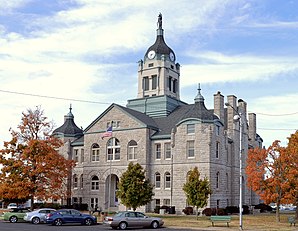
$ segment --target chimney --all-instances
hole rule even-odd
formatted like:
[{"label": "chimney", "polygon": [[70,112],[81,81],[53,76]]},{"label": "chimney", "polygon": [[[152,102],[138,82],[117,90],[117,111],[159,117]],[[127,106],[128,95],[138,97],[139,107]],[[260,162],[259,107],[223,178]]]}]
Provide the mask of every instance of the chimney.
[{"label": "chimney", "polygon": [[233,95],[228,95],[227,97],[228,103],[232,106],[228,106],[227,109],[227,130],[229,131],[233,131],[234,125],[234,117],[236,113],[234,110],[234,109],[237,110],[237,105],[236,100],[237,102],[237,97]]},{"label": "chimney", "polygon": [[254,143],[256,139],[256,114],[254,113],[248,113],[249,123],[249,138],[250,138],[252,143]]},{"label": "chimney", "polygon": [[223,123],[224,121],[224,96],[220,94],[222,93],[219,91],[215,94],[214,95],[214,114],[216,114]]}]

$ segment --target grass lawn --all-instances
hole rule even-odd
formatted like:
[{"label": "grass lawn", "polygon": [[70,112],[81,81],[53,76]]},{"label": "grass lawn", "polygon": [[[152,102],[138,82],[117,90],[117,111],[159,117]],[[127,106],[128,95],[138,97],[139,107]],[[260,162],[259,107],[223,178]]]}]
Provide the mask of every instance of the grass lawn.
[{"label": "grass lawn", "polygon": [[[198,217],[198,221],[195,216],[188,216],[184,215],[179,216],[173,215],[165,215],[161,216],[165,222],[166,227],[178,227],[198,229],[205,230],[239,230],[239,215],[232,215],[232,219],[230,223],[230,227],[226,227],[226,223],[220,222],[215,223],[215,226],[213,227],[209,217],[204,216],[202,217]],[[258,231],[256,230],[265,231],[279,231],[298,230],[298,227],[291,227],[288,221],[288,216],[296,216],[292,213],[285,214],[285,213],[281,214],[281,219],[280,223],[276,223],[276,217],[274,213],[261,213],[263,214],[251,215],[243,215],[243,230]]]}]

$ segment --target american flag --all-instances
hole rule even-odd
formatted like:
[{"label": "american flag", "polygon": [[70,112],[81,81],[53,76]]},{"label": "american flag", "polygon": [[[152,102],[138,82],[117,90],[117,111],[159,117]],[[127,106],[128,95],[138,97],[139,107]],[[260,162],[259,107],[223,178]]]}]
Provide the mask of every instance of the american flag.
[{"label": "american flag", "polygon": [[103,133],[101,137],[102,139],[106,137],[112,137],[112,126],[111,126],[109,127],[108,127],[105,133]]}]

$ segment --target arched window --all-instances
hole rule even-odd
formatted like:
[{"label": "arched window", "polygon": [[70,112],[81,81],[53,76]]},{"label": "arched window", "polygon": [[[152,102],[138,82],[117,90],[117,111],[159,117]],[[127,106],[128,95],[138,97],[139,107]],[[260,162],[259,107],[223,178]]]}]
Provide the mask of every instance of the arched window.
[{"label": "arched window", "polygon": [[81,174],[80,179],[80,188],[82,189],[84,187],[83,174]]},{"label": "arched window", "polygon": [[78,178],[76,174],[74,174],[73,177],[73,188],[77,188],[78,186]]},{"label": "arched window", "polygon": [[99,178],[97,176],[93,176],[91,180],[91,190],[99,190]]},{"label": "arched window", "polygon": [[160,188],[161,182],[161,177],[160,173],[157,172],[155,175],[155,188]]},{"label": "arched window", "polygon": [[171,174],[168,172],[166,172],[165,175],[165,188],[167,189],[171,188]]},{"label": "arched window", "polygon": [[220,174],[218,171],[216,174],[216,188],[219,188],[219,182]]},{"label": "arched window", "polygon": [[110,138],[107,144],[107,160],[120,160],[120,144],[119,140],[115,138],[111,138],[111,140]]},{"label": "arched window", "polygon": [[99,157],[100,149],[98,144],[96,143],[95,142],[92,146],[91,155],[91,160],[92,162],[97,161],[99,161]]},{"label": "arched window", "polygon": [[128,144],[128,160],[133,160],[137,159],[137,142],[133,140],[131,140]]}]

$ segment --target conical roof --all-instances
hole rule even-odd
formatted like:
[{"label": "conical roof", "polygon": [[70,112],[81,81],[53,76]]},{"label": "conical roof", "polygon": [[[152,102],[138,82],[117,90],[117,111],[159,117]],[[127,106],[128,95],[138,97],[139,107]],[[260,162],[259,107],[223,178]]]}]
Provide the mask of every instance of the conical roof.
[{"label": "conical roof", "polygon": [[64,116],[64,124],[53,131],[53,135],[68,137],[79,137],[83,135],[83,130],[78,127],[75,123],[74,121],[74,117],[71,111],[72,109],[70,105],[70,110],[68,114]]}]

